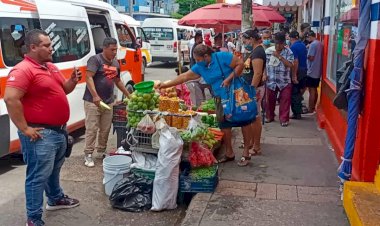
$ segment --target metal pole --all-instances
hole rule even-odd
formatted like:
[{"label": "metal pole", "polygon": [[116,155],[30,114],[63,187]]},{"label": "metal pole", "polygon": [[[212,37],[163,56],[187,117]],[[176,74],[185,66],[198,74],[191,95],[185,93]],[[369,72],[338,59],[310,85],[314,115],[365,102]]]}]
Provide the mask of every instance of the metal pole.
[{"label": "metal pole", "polygon": [[129,13],[131,17],[133,14],[133,0],[129,0]]}]

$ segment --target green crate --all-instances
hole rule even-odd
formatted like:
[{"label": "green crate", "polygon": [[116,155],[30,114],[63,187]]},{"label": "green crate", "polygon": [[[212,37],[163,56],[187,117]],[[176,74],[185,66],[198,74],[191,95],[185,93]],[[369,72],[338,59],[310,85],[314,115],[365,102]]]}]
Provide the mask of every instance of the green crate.
[{"label": "green crate", "polygon": [[145,170],[137,168],[133,168],[132,167],[131,172],[137,175],[138,176],[146,178],[153,180],[154,180],[155,176],[155,171]]}]

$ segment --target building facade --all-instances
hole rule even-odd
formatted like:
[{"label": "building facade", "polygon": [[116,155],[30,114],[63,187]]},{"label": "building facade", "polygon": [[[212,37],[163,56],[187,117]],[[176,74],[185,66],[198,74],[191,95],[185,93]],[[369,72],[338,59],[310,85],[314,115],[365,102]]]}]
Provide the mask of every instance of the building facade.
[{"label": "building facade", "polygon": [[[170,15],[178,11],[178,4],[175,3],[175,0],[103,0],[113,5],[119,12],[124,13],[131,14],[137,21],[142,21],[146,18],[151,17],[170,17]],[[132,7],[129,6],[132,5]]]}]

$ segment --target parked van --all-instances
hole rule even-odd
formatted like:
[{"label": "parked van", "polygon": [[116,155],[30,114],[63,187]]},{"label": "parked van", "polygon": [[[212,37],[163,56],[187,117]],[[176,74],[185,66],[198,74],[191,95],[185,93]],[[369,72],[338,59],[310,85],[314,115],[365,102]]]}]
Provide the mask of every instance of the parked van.
[{"label": "parked van", "polygon": [[[0,0],[0,108],[0,156],[19,150],[20,146],[16,126],[11,122],[3,99],[5,86],[8,75],[13,66],[23,60],[23,55],[26,51],[24,40],[26,34],[29,30],[38,28],[46,31],[52,40],[53,54],[53,62],[67,79],[75,67],[79,68],[84,76],[73,92],[67,96],[70,107],[70,118],[67,125],[70,132],[84,126],[84,105],[82,100],[86,84],[85,72],[88,58],[102,51],[102,44],[105,37],[115,37],[118,41],[118,49],[117,58],[120,64],[121,78],[127,89],[132,90],[134,84],[143,80],[141,69],[141,56],[140,49],[136,48],[136,38],[119,14],[112,6],[102,1],[82,0],[18,0],[8,1]],[[116,94],[118,99],[122,99],[122,94],[119,90]]]},{"label": "parked van", "polygon": [[[180,59],[182,63],[189,60],[189,52],[187,44],[190,39],[190,34],[194,29],[193,27],[183,26],[178,25],[178,20],[170,18],[148,18],[144,20],[142,27],[149,40],[151,45],[152,61],[171,62],[178,62]],[[177,45],[180,43],[180,46]],[[180,51],[180,54],[177,52]]]},{"label": "parked van", "polygon": [[129,15],[121,14],[121,16],[127,24],[131,29],[135,36],[137,40],[137,44],[138,42],[141,47],[142,59],[142,73],[145,73],[145,68],[151,64],[152,60],[151,50],[151,46],[149,41],[145,33],[141,27],[141,23],[130,16]]}]

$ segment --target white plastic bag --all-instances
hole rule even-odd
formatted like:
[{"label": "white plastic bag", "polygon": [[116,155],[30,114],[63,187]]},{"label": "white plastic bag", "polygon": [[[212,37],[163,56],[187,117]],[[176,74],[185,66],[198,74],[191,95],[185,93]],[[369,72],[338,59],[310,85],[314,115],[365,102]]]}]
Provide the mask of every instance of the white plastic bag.
[{"label": "white plastic bag", "polygon": [[143,132],[144,133],[149,134],[153,134],[156,130],[155,124],[151,118],[148,114],[146,114],[137,125],[137,129]]},{"label": "white plastic bag", "polygon": [[157,158],[157,157],[151,154],[143,153],[137,151],[133,151],[132,154],[132,158],[134,163],[131,164],[130,168],[139,168],[139,169],[155,171],[156,170]]},{"label": "white plastic bag", "polygon": [[177,198],[179,178],[179,165],[181,158],[183,143],[176,128],[166,126],[161,130],[161,134],[159,139],[160,147],[158,154],[158,158],[156,171],[153,186],[152,211],[160,211],[166,209],[175,209],[177,206],[176,202]]},{"label": "white plastic bag", "polygon": [[159,137],[160,139],[161,129],[162,129],[168,126],[164,118],[160,118],[155,124],[156,128],[156,132],[152,135],[152,148],[154,149],[158,149],[160,148]]}]

